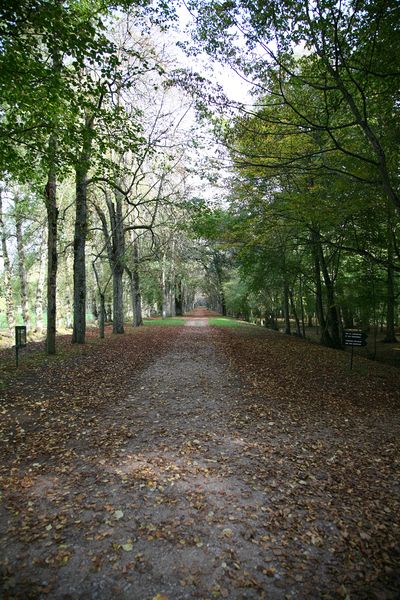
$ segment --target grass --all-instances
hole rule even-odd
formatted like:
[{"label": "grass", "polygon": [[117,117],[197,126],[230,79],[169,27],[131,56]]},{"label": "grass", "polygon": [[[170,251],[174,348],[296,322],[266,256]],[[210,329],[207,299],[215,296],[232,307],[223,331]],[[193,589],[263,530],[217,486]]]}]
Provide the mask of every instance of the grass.
[{"label": "grass", "polygon": [[242,327],[251,325],[251,324],[247,322],[229,318],[227,317],[217,317],[213,318],[209,318],[208,320],[211,326],[235,327]]},{"label": "grass", "polygon": [[183,318],[179,318],[171,317],[170,318],[160,319],[162,318],[152,319],[144,319],[142,323],[146,326],[175,326],[184,325],[185,322]]}]

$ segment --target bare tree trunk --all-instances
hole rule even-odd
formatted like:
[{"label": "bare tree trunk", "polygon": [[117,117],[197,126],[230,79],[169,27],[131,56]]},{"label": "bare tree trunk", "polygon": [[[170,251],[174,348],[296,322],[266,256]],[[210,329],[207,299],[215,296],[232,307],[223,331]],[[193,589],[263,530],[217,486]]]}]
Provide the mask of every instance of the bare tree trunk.
[{"label": "bare tree trunk", "polygon": [[113,333],[119,334],[124,333],[124,322],[123,299],[123,274],[124,270],[117,264],[113,270]]},{"label": "bare tree trunk", "polygon": [[175,258],[176,251],[175,253],[176,242],[173,238],[171,246],[171,261],[169,277],[169,312],[171,317],[176,317],[176,305],[175,300],[176,292],[175,287],[176,289],[176,271]]},{"label": "bare tree trunk", "polygon": [[124,333],[124,315],[123,292],[123,276],[125,268],[125,234],[122,210],[122,200],[119,194],[115,193],[115,204],[106,194],[106,200],[108,211],[110,226],[109,230],[106,216],[104,212],[100,207],[96,205],[96,210],[101,222],[109,262],[112,274],[113,292],[113,333],[119,334]]},{"label": "bare tree trunk", "polygon": [[316,245],[319,256],[320,266],[323,275],[327,298],[328,308],[328,325],[330,329],[330,335],[333,348],[342,348],[342,342],[340,332],[340,322],[338,308],[336,303],[334,286],[334,282],[330,276],[324,255],[319,233],[318,231],[315,235],[316,237]]},{"label": "bare tree trunk", "polygon": [[315,231],[312,231],[312,250],[314,262],[314,275],[316,287],[316,312],[320,328],[320,343],[326,346],[333,347],[333,343],[329,333],[324,313],[321,276],[320,265],[320,255],[318,247],[319,239],[318,241],[318,236]]},{"label": "bare tree trunk", "polygon": [[396,343],[397,341],[395,330],[395,320],[394,316],[395,308],[395,302],[394,279],[394,272],[393,267],[389,265],[387,271],[387,296],[386,327],[386,331],[385,335],[384,342],[391,343]]},{"label": "bare tree trunk", "polygon": [[343,306],[342,308],[342,312],[344,327],[346,329],[353,329],[354,327],[354,315],[351,311],[348,306]]},{"label": "bare tree trunk", "polygon": [[139,248],[138,239],[135,237],[133,244],[133,278],[134,290],[135,298],[134,296],[135,303],[133,319],[134,326],[138,327],[139,326],[143,325],[142,310],[142,305],[140,287],[139,264]]},{"label": "bare tree trunk", "polygon": [[0,186],[0,231],[4,269],[5,300],[6,304],[6,311],[7,325],[11,336],[13,336],[15,324],[15,308],[13,300],[13,295],[11,282],[12,278],[11,266],[7,246],[7,240],[3,214],[2,194],[4,190]]},{"label": "bare tree trunk", "polygon": [[100,303],[99,324],[99,334],[102,339],[105,337],[105,319],[106,315],[105,302],[105,294],[101,292],[100,293]]},{"label": "bare tree trunk", "polygon": [[132,233],[133,255],[133,269],[125,268],[129,277],[131,290],[132,314],[132,323],[134,327],[140,327],[143,323],[142,312],[142,308],[140,288],[139,263],[139,254],[138,241],[133,230]]},{"label": "bare tree trunk", "polygon": [[283,294],[283,306],[284,312],[285,330],[285,334],[286,334],[290,335],[291,333],[290,316],[289,305],[289,287],[286,281],[286,279],[284,283]]},{"label": "bare tree trunk", "polygon": [[169,316],[169,298],[167,278],[166,265],[166,255],[164,252],[162,260],[162,272],[161,276],[162,280],[162,318],[164,319]]},{"label": "bare tree trunk", "polygon": [[295,320],[296,326],[296,332],[298,336],[298,337],[302,337],[300,326],[300,322],[298,317],[296,308],[294,300],[293,291],[292,289],[289,289],[289,297],[293,315]]},{"label": "bare tree trunk", "polygon": [[113,333],[124,334],[124,315],[123,292],[123,281],[125,254],[125,235],[122,211],[122,199],[119,192],[115,192],[115,204],[108,200],[108,207],[110,215],[112,242],[112,262],[113,284]]},{"label": "bare tree trunk", "polygon": [[143,323],[142,315],[141,298],[139,283],[139,275],[137,270],[133,269],[132,271],[127,269],[128,276],[129,276],[131,292],[132,314],[132,323],[133,327],[140,327]]},{"label": "bare tree trunk", "polygon": [[65,326],[68,330],[69,329],[73,328],[73,315],[72,310],[71,297],[68,285],[67,288],[65,292]]},{"label": "bare tree trunk", "polygon": [[64,314],[65,318],[65,326],[68,330],[73,328],[73,289],[71,285],[71,261],[72,257],[69,252],[65,256],[65,287],[64,291],[65,305],[65,310]]},{"label": "bare tree trunk", "polygon": [[303,297],[303,295],[302,276],[300,275],[299,291],[300,301],[301,315],[302,335],[305,339],[306,336],[305,323],[305,315]]},{"label": "bare tree trunk", "polygon": [[86,245],[87,223],[87,195],[88,177],[93,131],[93,118],[87,118],[83,134],[83,145],[80,159],[75,169],[76,177],[76,209],[74,243],[74,277],[73,275],[74,286],[73,332],[72,343],[85,343],[86,325],[86,268],[85,261]]},{"label": "bare tree trunk", "polygon": [[105,335],[105,321],[106,317],[105,296],[105,291],[101,287],[98,272],[96,267],[96,263],[95,259],[92,263],[93,272],[95,276],[95,280],[100,300],[100,308],[98,316],[99,326],[99,335],[102,340]]},{"label": "bare tree trunk", "polygon": [[183,300],[182,283],[182,279],[180,278],[179,277],[176,283],[175,296],[175,312],[176,316],[182,316],[183,312]]},{"label": "bare tree trunk", "polygon": [[41,242],[39,250],[39,269],[38,278],[35,297],[35,331],[40,334],[44,330],[43,307],[43,295],[45,283],[45,269],[46,265],[45,254],[45,233],[43,233]]},{"label": "bare tree trunk", "polygon": [[106,314],[106,319],[110,324],[113,320],[112,306],[111,302],[108,301],[106,305],[105,316]]},{"label": "bare tree trunk", "polygon": [[74,290],[73,329],[72,343],[85,343],[86,321],[86,277],[85,254],[87,223],[87,169],[79,167],[76,172],[76,213],[74,243],[74,271],[73,276]]},{"label": "bare tree trunk", "polygon": [[389,209],[388,214],[388,229],[387,234],[388,238],[387,249],[388,260],[387,275],[387,295],[386,318],[386,332],[384,342],[389,343],[396,343],[397,341],[395,330],[395,274],[393,266],[394,252],[392,221],[391,211]]},{"label": "bare tree trunk", "polygon": [[49,141],[49,153],[51,161],[48,173],[48,178],[45,190],[45,201],[47,213],[47,226],[48,230],[47,251],[48,258],[47,261],[47,325],[46,348],[48,354],[55,354],[56,350],[56,287],[58,260],[57,251],[57,229],[58,221],[56,168],[55,161],[55,157],[57,149],[57,141],[55,135],[51,133]]},{"label": "bare tree trunk", "polygon": [[216,250],[213,255],[214,268],[217,276],[217,281],[218,287],[219,297],[221,308],[221,312],[224,317],[227,313],[226,304],[226,300],[223,285],[223,271],[220,256]]},{"label": "bare tree trunk", "polygon": [[22,226],[22,220],[18,204],[18,196],[15,196],[14,200],[15,206],[15,225],[17,245],[18,269],[20,285],[21,305],[23,321],[29,330],[30,319],[28,303],[27,275],[26,270],[26,261],[23,241]]},{"label": "bare tree trunk", "polygon": [[[52,355],[56,353],[56,325],[57,303],[57,278],[58,260],[57,247],[58,225],[57,190],[57,175],[56,158],[58,147],[56,128],[53,123],[53,129],[48,141],[48,153],[49,161],[47,177],[47,182],[45,188],[45,203],[47,215],[47,301],[46,349],[48,355]],[[52,57],[54,74],[59,76],[61,67],[61,59],[57,48],[53,48]]]},{"label": "bare tree trunk", "polygon": [[95,322],[98,322],[99,317],[99,313],[96,299],[95,292],[93,292],[92,301],[92,312],[94,319]]}]

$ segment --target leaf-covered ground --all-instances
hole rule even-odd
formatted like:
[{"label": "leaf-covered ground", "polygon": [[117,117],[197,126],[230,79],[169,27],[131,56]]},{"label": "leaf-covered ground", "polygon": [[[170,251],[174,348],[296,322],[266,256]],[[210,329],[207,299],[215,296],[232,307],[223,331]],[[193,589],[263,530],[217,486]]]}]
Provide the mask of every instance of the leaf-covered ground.
[{"label": "leaf-covered ground", "polygon": [[400,597],[399,512],[399,411],[398,370],[358,359],[354,370],[350,373],[345,354],[253,327],[197,327],[193,320],[185,327],[153,327],[122,336],[113,336],[42,366],[34,363],[2,391],[1,412],[2,452],[0,518],[0,589],[4,598],[181,600],[185,598],[280,599],[394,599]]}]

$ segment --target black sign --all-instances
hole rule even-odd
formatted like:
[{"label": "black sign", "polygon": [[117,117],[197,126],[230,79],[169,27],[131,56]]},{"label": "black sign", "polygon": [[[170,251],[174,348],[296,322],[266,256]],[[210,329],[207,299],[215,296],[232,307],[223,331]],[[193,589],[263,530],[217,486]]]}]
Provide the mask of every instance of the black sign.
[{"label": "black sign", "polygon": [[361,331],[349,330],[344,330],[344,344],[348,346],[367,346],[367,334]]},{"label": "black sign", "polygon": [[21,348],[26,346],[26,326],[16,326],[15,329],[15,342],[16,348]]}]

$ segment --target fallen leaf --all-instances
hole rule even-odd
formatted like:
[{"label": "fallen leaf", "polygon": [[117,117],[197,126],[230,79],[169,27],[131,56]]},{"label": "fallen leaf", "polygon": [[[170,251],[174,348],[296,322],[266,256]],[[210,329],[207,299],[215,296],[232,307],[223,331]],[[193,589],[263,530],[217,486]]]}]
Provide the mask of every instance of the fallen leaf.
[{"label": "fallen leaf", "polygon": [[132,551],[133,547],[133,544],[131,543],[124,543],[126,544],[122,544],[121,546],[124,551],[128,552]]}]

